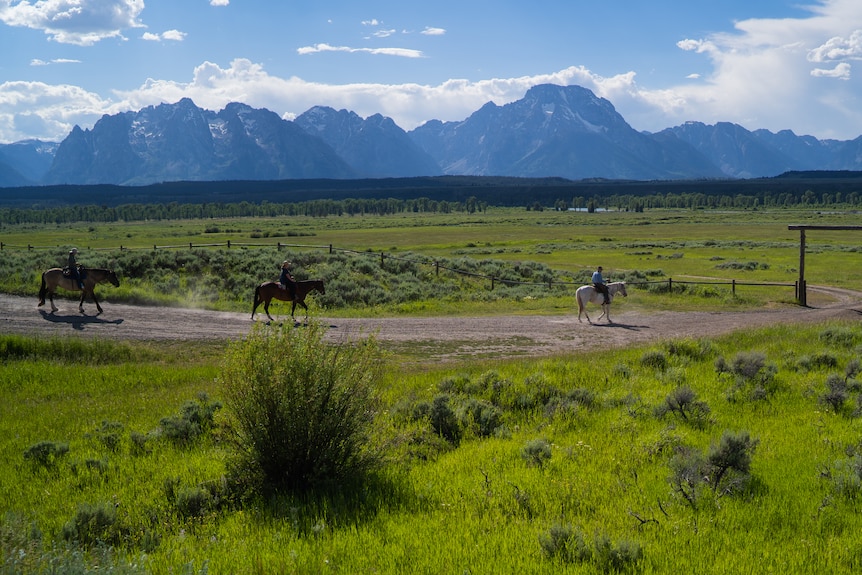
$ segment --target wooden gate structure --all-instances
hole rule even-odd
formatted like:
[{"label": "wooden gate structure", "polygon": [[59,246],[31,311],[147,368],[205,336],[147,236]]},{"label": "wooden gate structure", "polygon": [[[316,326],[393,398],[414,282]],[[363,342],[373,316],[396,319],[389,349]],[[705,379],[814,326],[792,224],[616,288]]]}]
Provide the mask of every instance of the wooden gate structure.
[{"label": "wooden gate structure", "polygon": [[807,298],[805,273],[806,230],[821,230],[840,231],[844,230],[857,231],[862,231],[862,226],[834,225],[789,225],[788,230],[799,230],[800,234],[799,263],[799,278],[797,284],[797,300],[800,305],[807,306]]}]

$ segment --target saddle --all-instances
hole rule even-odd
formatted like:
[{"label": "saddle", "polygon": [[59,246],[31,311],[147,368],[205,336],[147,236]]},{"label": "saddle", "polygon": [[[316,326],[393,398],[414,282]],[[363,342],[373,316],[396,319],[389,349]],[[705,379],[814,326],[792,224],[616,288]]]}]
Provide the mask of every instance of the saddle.
[{"label": "saddle", "polygon": [[[86,278],[86,274],[85,269],[82,265],[77,265],[78,276],[82,281]],[[72,274],[71,269],[68,265],[62,268],[62,273],[65,278],[73,278]]]}]

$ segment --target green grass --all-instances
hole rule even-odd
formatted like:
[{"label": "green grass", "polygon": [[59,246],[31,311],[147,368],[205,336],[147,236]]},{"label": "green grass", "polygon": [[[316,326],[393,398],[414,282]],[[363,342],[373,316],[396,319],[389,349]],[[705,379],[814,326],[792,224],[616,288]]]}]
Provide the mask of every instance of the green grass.
[{"label": "green grass", "polygon": [[[0,253],[0,263],[8,272],[0,281],[0,291],[30,296],[38,292],[39,275],[45,268],[61,264],[70,245],[81,248],[80,260],[88,265],[118,269],[121,287],[100,286],[98,294],[108,302],[190,306],[247,312],[255,284],[276,278],[283,258],[292,258],[299,278],[320,277],[338,286],[325,297],[311,297],[319,312],[334,315],[405,315],[551,313],[567,308],[575,287],[586,281],[595,265],[602,265],[611,280],[639,277],[652,281],[738,281],[735,298],[729,285],[705,286],[680,298],[654,296],[646,306],[650,308],[685,306],[708,309],[792,302],[793,287],[757,288],[744,283],[794,283],[799,277],[799,235],[788,224],[853,224],[855,213],[824,213],[809,210],[731,211],[656,210],[643,213],[611,212],[597,214],[490,208],[487,213],[275,218],[249,218],[101,224],[85,223],[51,226],[3,225],[4,248]],[[857,232],[818,231],[807,234],[806,275],[807,282],[862,290],[862,268],[856,264],[862,241]],[[490,280],[433,268],[434,260],[454,269],[536,284],[510,287],[497,282],[492,292]],[[198,246],[214,243],[221,247],[186,248],[190,242]],[[548,277],[557,282],[552,290],[542,284]],[[34,251],[17,246],[36,245]],[[153,246],[173,246],[154,251]]]},{"label": "green grass", "polygon": [[[0,518],[0,564],[6,572],[39,572],[50,561],[106,562],[117,572],[133,563],[139,572],[233,572],[432,573],[477,572],[514,573],[605,572],[599,562],[566,564],[545,555],[539,542],[558,524],[581,534],[590,549],[636,544],[644,556],[626,569],[638,573],[845,572],[859,567],[860,494],[840,488],[850,477],[841,466],[862,444],[854,408],[860,387],[855,383],[842,413],[834,413],[820,402],[829,373],[841,374],[862,348],[862,329],[855,323],[832,323],[816,326],[786,326],[742,332],[713,340],[680,340],[623,350],[526,360],[478,359],[435,370],[388,364],[381,393],[388,407],[376,422],[386,461],[383,470],[359,489],[241,501],[229,499],[221,486],[229,452],[227,414],[217,413],[215,431],[190,446],[175,445],[156,434],[162,419],[177,414],[184,403],[203,394],[220,401],[218,350],[152,348],[117,362],[106,358],[89,367],[68,358],[56,361],[46,349],[0,363]],[[706,451],[726,431],[747,431],[759,442],[752,458],[751,482],[739,492],[718,497],[705,494],[695,510],[672,491],[669,461],[677,445]],[[427,435],[423,423],[404,420],[405,408],[445,391],[455,406],[469,400],[496,400],[504,425],[488,438],[467,431],[458,444],[416,442]],[[731,376],[715,372],[719,356],[730,362],[741,352],[760,352],[776,369],[776,386],[769,398],[730,401]],[[111,558],[62,538],[63,530],[85,505],[110,505],[117,511],[117,535]],[[685,383],[710,407],[709,421],[700,427],[654,411],[671,390]],[[70,451],[51,466],[37,466],[23,454],[39,441],[67,443]],[[547,441],[551,458],[532,466],[523,454],[527,445]],[[206,502],[200,513],[189,513],[185,498],[197,494]],[[99,358],[104,342],[90,342],[77,352]],[[587,403],[552,400],[577,392]],[[146,437],[145,450],[135,450],[133,435]],[[17,339],[17,346],[38,349],[41,344]],[[644,357],[663,356],[664,368]]]},{"label": "green grass", "polygon": [[[849,572],[861,568],[862,476],[853,463],[862,452],[858,409],[860,383],[846,373],[862,352],[862,330],[856,322],[748,330],[712,340],[663,342],[627,349],[535,359],[474,356],[465,341],[446,344],[459,360],[434,369],[421,359],[442,349],[415,344],[391,347],[380,392],[386,407],[375,422],[386,465],[365,483],[347,490],[247,499],[235,497],[225,480],[231,453],[229,414],[218,410],[212,431],[186,445],[169,440],[163,422],[175,420],[188,402],[223,400],[219,377],[225,344],[181,343],[164,344],[0,336],[0,573],[85,572],[140,573],[601,573],[613,571],[600,551],[640,548],[643,556],[621,570],[636,573]],[[74,244],[82,250],[81,260],[141,264],[134,258],[158,246],[227,242],[268,244],[249,248],[207,248],[209,255],[189,257],[185,247],[172,248],[161,272],[123,276],[121,288],[101,290],[104,301],[196,305],[249,312],[248,287],[274,275],[287,253],[310,275],[347,267],[323,248],[276,248],[277,242],[350,249],[352,281],[411,288],[407,273],[378,276],[379,254],[488,261],[504,272],[533,261],[564,278],[580,278],[599,263],[613,276],[638,270],[650,279],[728,279],[792,283],[798,275],[798,233],[787,230],[789,224],[853,224],[858,215],[809,211],[584,213],[490,209],[486,214],[186,221],[50,226],[3,226],[1,291],[34,295],[40,272]],[[440,296],[326,307],[325,300],[311,302],[314,314],[377,315],[572,314],[572,293],[536,287],[489,289],[487,280],[436,278],[429,273],[423,281],[440,287]],[[682,445],[705,453],[727,431],[748,431],[757,442],[748,483],[737,493],[717,496],[704,490],[695,509],[670,486],[670,459]],[[700,310],[792,305],[792,289],[760,287],[698,286],[682,294],[632,288],[617,310]],[[808,282],[862,290],[858,256],[862,240],[851,232],[810,232],[806,265]],[[752,389],[734,390],[734,376],[716,371],[717,359],[731,364],[740,353],[761,353],[776,375],[763,399],[751,399]],[[464,429],[457,445],[439,437],[425,420],[409,416],[445,392]],[[655,410],[679,386],[689,387],[709,408],[709,419],[696,425]],[[111,527],[101,534],[110,546],[91,546],[63,535],[94,509],[115,515]],[[562,531],[580,535],[593,558],[585,563],[546,556],[542,542]],[[503,426],[483,435],[466,407],[490,404],[498,408]],[[823,400],[829,378],[846,378],[848,398],[837,411]],[[545,447],[551,457],[538,464],[524,454]],[[37,449],[57,451],[40,461]],[[216,290],[214,277],[230,278]]]}]

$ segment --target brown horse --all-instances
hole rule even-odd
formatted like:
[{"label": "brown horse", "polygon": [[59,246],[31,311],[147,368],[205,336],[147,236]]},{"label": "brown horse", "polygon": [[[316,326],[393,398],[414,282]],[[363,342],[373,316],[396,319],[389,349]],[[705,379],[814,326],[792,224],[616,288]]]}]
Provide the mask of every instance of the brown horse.
[{"label": "brown horse", "polygon": [[51,268],[43,273],[39,297],[38,307],[44,305],[46,294],[51,302],[52,313],[58,310],[53,301],[53,295],[58,287],[70,291],[81,291],[82,295],[79,304],[79,310],[84,313],[83,304],[87,294],[91,297],[97,308],[99,313],[103,312],[94,292],[95,286],[100,283],[108,282],[116,287],[120,285],[116,275],[112,270],[96,268],[85,268],[80,272],[85,276],[82,281],[84,288],[80,288],[76,279],[65,275],[62,268]]},{"label": "brown horse", "polygon": [[258,306],[263,302],[265,313],[272,322],[273,320],[269,313],[269,306],[272,299],[276,299],[281,301],[292,301],[291,316],[293,319],[297,303],[305,309],[307,320],[308,314],[308,308],[304,301],[306,296],[312,291],[316,290],[325,295],[324,282],[319,280],[296,281],[296,294],[295,298],[291,300],[290,293],[286,288],[282,287],[279,283],[270,281],[260,284],[255,290],[254,297],[254,301],[251,319],[253,319]]}]

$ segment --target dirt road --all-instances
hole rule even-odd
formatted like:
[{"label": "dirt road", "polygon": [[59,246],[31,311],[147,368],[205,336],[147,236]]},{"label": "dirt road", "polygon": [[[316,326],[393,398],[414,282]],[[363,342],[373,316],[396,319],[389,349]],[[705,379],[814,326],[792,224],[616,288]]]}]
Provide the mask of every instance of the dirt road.
[{"label": "dirt road", "polygon": [[[605,348],[679,337],[699,337],[725,334],[736,330],[782,323],[809,323],[832,319],[862,320],[862,293],[823,287],[809,287],[809,308],[786,305],[777,308],[740,312],[663,312],[647,313],[617,309],[612,313],[613,323],[579,323],[576,308],[570,314],[554,316],[519,316],[343,319],[316,318],[329,327],[327,337],[333,340],[353,340],[373,333],[384,346],[397,351],[418,353],[443,360],[465,357],[491,357],[538,356],[582,350],[599,342]],[[79,312],[77,302],[57,299],[58,311],[51,314],[49,305],[37,308],[35,298],[0,295],[0,332],[29,335],[95,337],[118,340],[222,340],[243,337],[254,324],[248,313],[216,312],[204,310],[137,306],[103,303],[104,313],[97,315],[94,304],[85,303],[85,313]],[[590,317],[597,318],[599,312],[593,308]]]}]

